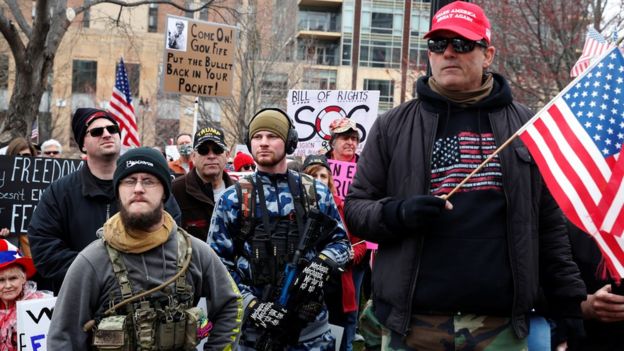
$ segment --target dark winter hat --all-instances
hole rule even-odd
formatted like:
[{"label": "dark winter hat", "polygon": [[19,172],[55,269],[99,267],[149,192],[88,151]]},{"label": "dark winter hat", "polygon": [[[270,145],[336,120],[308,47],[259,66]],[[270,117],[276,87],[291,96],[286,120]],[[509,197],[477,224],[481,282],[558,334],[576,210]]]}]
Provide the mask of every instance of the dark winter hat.
[{"label": "dark winter hat", "polygon": [[269,131],[274,133],[280,137],[285,142],[286,142],[291,125],[288,117],[286,113],[277,109],[264,109],[257,113],[251,120],[249,124],[249,128],[248,136],[251,140],[255,134],[260,131]]},{"label": "dark winter hat", "polygon": [[115,119],[111,114],[106,111],[98,109],[92,108],[78,108],[74,113],[72,120],[72,128],[75,140],[78,145],[81,151],[83,149],[84,139],[87,129],[90,123],[99,118],[105,118],[118,125]]},{"label": "dark winter hat", "polygon": [[327,160],[326,156],[322,155],[310,155],[305,158],[304,162],[303,167],[304,170],[313,165],[320,165],[326,168],[331,171]]},{"label": "dark winter hat", "polygon": [[117,167],[114,173],[113,181],[115,189],[115,194],[117,194],[120,181],[131,174],[142,172],[149,173],[158,178],[164,188],[165,202],[171,194],[171,177],[167,162],[161,153],[151,148],[145,147],[140,147],[126,151],[117,161]]},{"label": "dark winter hat", "polygon": [[196,132],[194,138],[194,148],[196,148],[205,142],[210,141],[214,142],[223,149],[227,150],[227,146],[225,142],[225,138],[223,129],[211,127],[206,127]]}]

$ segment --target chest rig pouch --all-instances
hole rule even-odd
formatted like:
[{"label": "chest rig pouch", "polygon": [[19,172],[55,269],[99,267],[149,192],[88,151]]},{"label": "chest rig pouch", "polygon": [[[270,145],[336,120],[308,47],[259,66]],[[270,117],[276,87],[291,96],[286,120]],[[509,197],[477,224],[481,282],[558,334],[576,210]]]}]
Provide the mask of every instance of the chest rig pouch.
[{"label": "chest rig pouch", "polygon": [[[257,287],[272,287],[262,294],[267,295],[268,290],[277,291],[279,287],[286,263],[291,259],[296,249],[300,235],[303,231],[303,218],[311,208],[318,208],[314,179],[307,175],[299,173],[301,182],[296,181],[293,173],[289,172],[287,176],[289,188],[293,198],[295,211],[287,216],[273,218],[269,217],[262,181],[256,176],[247,176],[240,179],[235,185],[242,213],[240,234],[234,237],[234,244],[237,252],[245,252],[244,247],[246,242],[251,248],[251,254],[245,256],[250,263],[253,274],[251,281],[247,283]],[[260,206],[260,218],[256,218],[256,206]],[[264,299],[272,297],[265,295]],[[258,200],[256,205],[256,195]]]},{"label": "chest rig pouch", "polygon": [[[192,251],[190,239],[186,233],[178,231],[176,235],[178,244],[177,261],[177,273],[162,284],[150,290],[134,295],[126,267],[123,261],[121,253],[106,243],[105,244],[113,269],[121,291],[122,301],[105,311],[104,316],[97,325],[94,333],[93,344],[95,350],[194,350],[198,342],[207,335],[202,328],[207,330],[210,326],[203,310],[193,306],[193,288],[186,280],[186,272],[190,263]],[[157,297],[152,295],[159,290],[164,290],[164,296]],[[117,313],[118,309],[125,312],[121,314]],[[111,306],[115,300],[111,297]]]}]

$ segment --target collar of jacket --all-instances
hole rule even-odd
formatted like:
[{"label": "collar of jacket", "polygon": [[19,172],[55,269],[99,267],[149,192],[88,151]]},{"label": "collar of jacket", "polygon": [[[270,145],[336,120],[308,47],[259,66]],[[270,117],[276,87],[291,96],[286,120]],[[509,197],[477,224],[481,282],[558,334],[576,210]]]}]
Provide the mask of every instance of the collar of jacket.
[{"label": "collar of jacket", "polygon": [[[204,186],[202,179],[200,178],[195,169],[193,169],[188,174],[184,176],[185,180],[185,188],[188,195],[202,202],[214,205],[214,194],[212,190],[212,186]],[[224,183],[226,188],[232,185],[233,181],[227,173],[228,172],[223,171],[222,179]],[[202,186],[209,190],[209,194],[208,194],[202,190]]]},{"label": "collar of jacket", "polygon": [[[80,171],[82,172],[82,192],[83,196],[88,197],[97,197],[101,196],[111,200],[115,198],[115,194],[111,192],[106,189],[102,189],[97,182],[96,178],[90,171],[86,162]],[[112,179],[111,182],[112,185]]]}]

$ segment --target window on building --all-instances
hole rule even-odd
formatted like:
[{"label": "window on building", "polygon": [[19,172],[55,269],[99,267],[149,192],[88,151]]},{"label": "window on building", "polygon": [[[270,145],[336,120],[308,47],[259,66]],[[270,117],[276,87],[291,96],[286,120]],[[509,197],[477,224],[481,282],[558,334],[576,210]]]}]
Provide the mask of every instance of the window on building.
[{"label": "window on building", "polygon": [[[185,0],[184,3],[184,7],[188,9],[193,7],[195,1],[193,0]],[[194,16],[194,12],[190,11],[185,11],[185,17],[189,18],[193,18]]]},{"label": "window on building", "polygon": [[394,81],[390,80],[382,80],[364,79],[364,90],[376,90],[380,91],[379,102],[379,112],[385,112],[393,107],[394,95]]},{"label": "window on building", "polygon": [[338,44],[317,42],[309,42],[301,41],[298,46],[297,59],[313,64],[324,65],[338,65]]},{"label": "window on building", "polygon": [[387,34],[392,34],[393,24],[393,14],[387,13],[372,12],[371,17],[371,24],[370,28],[372,33]]},{"label": "window on building", "polygon": [[158,4],[151,4],[149,5],[148,14],[148,32],[149,32],[153,33],[158,31]]},{"label": "window on building", "polygon": [[132,63],[125,63],[127,73],[130,87],[131,94],[134,99],[140,96],[140,75],[141,65]]},{"label": "window on building", "polygon": [[90,26],[90,9],[86,9],[83,13],[82,24],[83,28],[89,28]]},{"label": "window on building", "polygon": [[304,72],[303,85],[303,89],[314,90],[335,90],[336,88],[337,71],[333,70],[329,70],[309,69]]},{"label": "window on building", "polygon": [[202,20],[206,21],[208,20],[208,16],[209,12],[208,11],[208,7],[204,7],[206,8],[202,8],[199,13],[199,19]]},{"label": "window on building", "polygon": [[97,70],[97,61],[73,60],[72,79],[72,93],[87,94],[95,94],[96,90]]},{"label": "window on building", "polygon": [[349,36],[349,38],[345,38],[344,34],[343,36],[342,41],[342,65],[351,65],[352,45],[352,40]]},{"label": "window on building", "polygon": [[262,94],[261,98],[263,107],[269,107],[277,101],[284,98],[287,94],[288,86],[288,75],[284,73],[268,73],[262,78],[260,86]]},{"label": "window on building", "polygon": [[0,111],[6,111],[8,108],[8,94],[9,72],[9,56],[6,54],[0,54]]}]

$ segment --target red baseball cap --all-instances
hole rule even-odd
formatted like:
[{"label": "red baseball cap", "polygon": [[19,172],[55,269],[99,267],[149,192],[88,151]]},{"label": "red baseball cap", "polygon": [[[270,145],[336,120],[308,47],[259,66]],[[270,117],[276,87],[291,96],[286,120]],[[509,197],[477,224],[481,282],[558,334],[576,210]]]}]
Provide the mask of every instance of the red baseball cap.
[{"label": "red baseball cap", "polygon": [[437,32],[444,30],[450,31],[456,33],[464,38],[477,41],[483,39],[489,44],[491,40],[491,28],[490,23],[482,8],[475,4],[462,1],[455,1],[441,8],[434,16],[432,23],[431,30],[425,34],[424,38],[430,38]]}]

